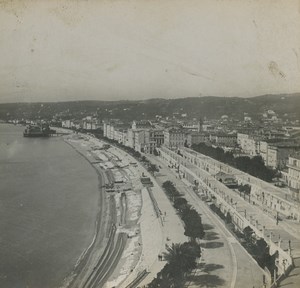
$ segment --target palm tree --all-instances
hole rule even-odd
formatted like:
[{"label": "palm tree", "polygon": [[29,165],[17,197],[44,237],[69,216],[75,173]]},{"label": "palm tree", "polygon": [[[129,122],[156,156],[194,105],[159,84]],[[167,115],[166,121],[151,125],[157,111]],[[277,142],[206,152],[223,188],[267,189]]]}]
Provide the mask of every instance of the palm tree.
[{"label": "palm tree", "polygon": [[201,256],[200,250],[200,246],[196,243],[188,242],[182,243],[184,244],[176,243],[177,244],[172,243],[172,245],[167,247],[167,252],[163,253],[165,259],[169,264],[169,275],[174,281],[174,287],[181,287],[184,281],[184,276],[185,278],[186,273],[190,271],[196,267],[196,259]]}]

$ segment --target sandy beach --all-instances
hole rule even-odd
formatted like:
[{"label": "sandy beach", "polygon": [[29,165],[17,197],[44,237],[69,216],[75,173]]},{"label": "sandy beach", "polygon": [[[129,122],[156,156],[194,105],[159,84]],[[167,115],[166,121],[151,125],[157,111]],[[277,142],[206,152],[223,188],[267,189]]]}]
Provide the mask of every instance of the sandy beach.
[{"label": "sandy beach", "polygon": [[[64,287],[125,287],[134,281],[143,273],[142,285],[147,285],[165,265],[165,261],[158,261],[158,255],[165,251],[166,245],[176,242],[183,242],[187,240],[184,234],[183,226],[167,198],[152,176],[132,157],[123,151],[89,135],[72,133],[64,137],[65,141],[86,159],[95,169],[99,176],[100,210],[95,225],[95,235],[93,241],[81,255],[72,273],[65,281]],[[155,186],[149,189],[144,187],[140,181],[142,173],[151,178]],[[161,213],[159,217],[155,211],[153,200]],[[112,239],[110,233],[111,227],[115,227],[114,237]],[[119,238],[123,239],[122,245],[117,244]],[[103,254],[109,260],[104,263]],[[107,185],[111,185],[115,188],[109,190]],[[155,196],[156,201],[150,197],[150,193]],[[111,248],[109,243],[114,243]]]}]

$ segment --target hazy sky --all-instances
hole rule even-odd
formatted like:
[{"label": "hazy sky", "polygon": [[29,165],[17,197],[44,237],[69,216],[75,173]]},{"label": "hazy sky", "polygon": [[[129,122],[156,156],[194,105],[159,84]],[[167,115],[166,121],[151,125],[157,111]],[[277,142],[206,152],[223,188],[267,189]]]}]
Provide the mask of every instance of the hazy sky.
[{"label": "hazy sky", "polygon": [[206,0],[98,0],[66,1],[62,0],[10,1],[0,0],[0,102],[29,101],[45,101],[91,99],[107,100],[130,99],[141,99],[157,97],[172,98],[210,95],[223,96],[252,96],[271,93],[291,93],[300,91],[300,1],[286,0]]}]

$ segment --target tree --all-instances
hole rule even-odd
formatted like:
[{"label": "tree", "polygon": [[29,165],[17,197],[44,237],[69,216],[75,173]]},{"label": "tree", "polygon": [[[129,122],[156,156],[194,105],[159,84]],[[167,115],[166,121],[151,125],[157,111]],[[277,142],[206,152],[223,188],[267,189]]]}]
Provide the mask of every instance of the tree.
[{"label": "tree", "polygon": [[251,186],[247,184],[245,184],[244,187],[244,193],[248,195],[250,194],[251,190]]},{"label": "tree", "polygon": [[181,197],[177,198],[176,198],[173,205],[175,209],[179,210],[181,212],[184,210],[189,208],[190,207],[187,203],[187,200],[185,198]]},{"label": "tree", "polygon": [[270,257],[268,244],[266,242],[263,238],[259,238],[261,239],[257,240],[253,248],[253,253],[255,257],[256,260],[261,267],[265,267],[265,266],[268,261],[269,257]]},{"label": "tree", "polygon": [[182,220],[184,221],[185,225],[185,232],[184,234],[189,237],[194,241],[198,238],[202,239],[204,237],[205,233],[203,227],[201,218],[197,211],[193,209],[187,209],[182,211]]},{"label": "tree", "polygon": [[155,156],[159,156],[159,153],[156,148],[153,150],[153,155]]},{"label": "tree", "polygon": [[149,164],[148,169],[148,171],[152,173],[156,172],[160,172],[159,171],[158,167],[154,164]]},{"label": "tree", "polygon": [[232,218],[230,213],[228,212],[227,211],[226,218],[225,220],[227,221],[225,222],[229,224],[232,223]]},{"label": "tree", "polygon": [[169,199],[170,198],[173,202],[175,199],[175,197],[179,197],[180,195],[180,194],[171,181],[165,181],[162,186],[166,193]]},{"label": "tree", "polygon": [[253,236],[254,232],[252,228],[250,226],[246,226],[248,227],[245,227],[243,231],[244,237],[248,245],[251,246],[253,243]]},{"label": "tree", "polygon": [[163,253],[164,258],[169,264],[169,276],[176,281],[174,281],[175,287],[181,287],[184,281],[184,277],[186,273],[196,268],[196,259],[200,257],[201,253],[200,246],[196,243],[186,242],[182,244],[179,243],[173,244],[167,248],[167,252]]},{"label": "tree", "polygon": [[237,157],[235,158],[232,152],[226,152],[221,148],[218,147],[216,148],[208,146],[205,143],[193,144],[192,149],[203,154],[213,158],[224,163],[228,164],[253,176],[261,179],[270,183],[277,173],[278,172],[265,166],[264,162],[261,156],[256,156],[252,158],[245,156]]},{"label": "tree", "polygon": [[168,262],[147,287],[151,288],[164,287],[170,287],[179,288],[184,287],[185,282],[185,278],[192,270],[196,268],[197,259],[201,256],[201,252],[200,245],[196,243],[190,242],[181,243],[176,244],[172,243],[172,245],[167,247],[167,251],[162,254],[167,261]]}]

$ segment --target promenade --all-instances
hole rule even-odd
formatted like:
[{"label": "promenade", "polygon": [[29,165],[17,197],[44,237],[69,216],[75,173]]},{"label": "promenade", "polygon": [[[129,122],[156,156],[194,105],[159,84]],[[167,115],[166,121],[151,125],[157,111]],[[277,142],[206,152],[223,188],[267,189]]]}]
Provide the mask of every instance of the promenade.
[{"label": "promenade", "polygon": [[[269,275],[261,268],[226,228],[223,223],[200,198],[200,194],[205,192],[203,188],[197,194],[193,189],[193,185],[185,178],[181,177],[185,168],[197,175],[199,168],[189,163],[183,164],[180,170],[168,167],[169,163],[161,158],[151,155],[147,155],[150,161],[160,167],[160,171],[154,176],[132,157],[120,149],[112,146],[106,151],[95,151],[91,153],[99,156],[100,162],[93,164],[102,166],[112,173],[105,173],[108,182],[121,177],[126,182],[117,189],[129,189],[124,209],[128,210],[125,217],[122,201],[115,195],[117,214],[120,221],[117,233],[137,234],[124,247],[124,252],[110,277],[105,287],[128,287],[142,275],[139,287],[145,286],[151,282],[162,269],[166,263],[157,257],[166,251],[166,246],[174,243],[182,243],[188,240],[184,233],[184,227],[170,201],[166,196],[161,186],[167,180],[172,181],[187,200],[198,212],[201,216],[206,235],[201,241],[202,253],[198,266],[187,280],[186,287],[221,287],[236,288],[241,287],[258,288],[263,287],[263,278],[267,281],[267,288],[270,284]],[[270,217],[247,199],[242,197],[236,192],[230,189],[224,191],[224,187],[206,171],[201,171],[202,179],[219,198],[240,213],[245,214],[246,219],[267,237],[268,234],[273,244],[281,247],[284,251],[288,250],[288,239],[292,244],[292,253],[298,253],[300,250],[298,238],[286,231],[282,231],[281,225],[277,225],[276,220]],[[144,188],[139,179],[143,175],[150,178],[154,185],[150,188]],[[286,287],[295,288],[291,283],[297,283],[297,267],[292,275]],[[90,138],[88,146],[96,145],[99,140]],[[138,226],[132,226],[130,218],[138,219]],[[140,200],[142,204],[141,208],[134,208],[139,206]]]},{"label": "promenade", "polygon": [[[156,164],[161,166],[160,173],[155,177],[148,173],[142,165],[137,162],[134,170],[136,174],[134,179],[138,179],[143,172],[145,176],[150,177],[154,185],[151,190],[155,203],[146,189],[141,189],[142,201],[143,203],[139,220],[142,240],[142,250],[140,260],[123,281],[116,287],[128,287],[144,271],[148,271],[143,279],[138,285],[142,287],[150,283],[167,262],[158,260],[158,254],[162,254],[166,249],[166,245],[170,245],[173,243],[182,243],[188,240],[184,233],[183,223],[182,223],[161,187],[162,183],[168,180],[174,182],[181,193],[184,193],[186,198],[189,202],[201,214],[206,234],[203,240],[201,240],[202,251],[202,255],[197,268],[193,271],[193,275],[187,279],[186,287],[226,287],[235,288],[242,287],[257,288],[262,287],[264,272],[240,245],[234,237],[223,227],[223,223],[210,210],[203,202],[202,204],[189,186],[184,182],[162,162],[156,162]],[[134,163],[135,159],[120,149],[112,146],[108,151],[120,158],[123,162]],[[112,286],[115,278],[116,280],[119,276],[118,267],[107,284]],[[126,251],[125,247],[123,259],[130,256]],[[158,157],[153,157],[150,161],[159,161]],[[161,212],[158,218],[156,214],[156,208]]]},{"label": "promenade", "polygon": [[[290,275],[294,278],[289,282],[287,287],[298,287],[300,271],[299,270],[300,242],[300,236],[297,229],[297,225],[294,221],[295,229],[290,229],[290,225],[285,225],[285,219],[277,219],[262,209],[262,205],[259,204],[259,198],[252,195],[252,197],[240,195],[240,193],[228,188],[213,177],[216,172],[211,165],[211,159],[206,163],[206,157],[199,156],[194,152],[193,157],[189,158],[183,157],[169,150],[163,150],[163,157],[165,162],[176,168],[181,176],[193,186],[195,180],[199,182],[201,188],[199,192],[214,199],[216,203],[224,213],[230,212],[234,222],[237,227],[242,230],[248,225],[254,230],[257,237],[262,237],[269,245],[271,254],[279,252],[277,264],[279,276],[285,275],[288,269],[290,270],[294,263],[296,266]],[[201,158],[202,164],[196,161]],[[213,167],[219,167],[214,164]]]},{"label": "promenade", "polygon": [[153,163],[160,167],[160,171],[156,176],[156,180],[160,185],[165,181],[169,180],[174,183],[179,191],[197,211],[201,214],[202,222],[205,228],[206,236],[201,240],[202,252],[202,257],[197,269],[194,272],[194,276],[189,279],[188,287],[240,287],[250,288],[255,287],[262,287],[263,283],[263,278],[264,272],[253,259],[224,226],[220,220],[198,197],[194,192],[191,187],[186,181],[181,180],[175,170],[170,169],[162,159],[151,155],[147,155],[148,159]]}]

